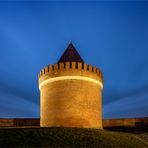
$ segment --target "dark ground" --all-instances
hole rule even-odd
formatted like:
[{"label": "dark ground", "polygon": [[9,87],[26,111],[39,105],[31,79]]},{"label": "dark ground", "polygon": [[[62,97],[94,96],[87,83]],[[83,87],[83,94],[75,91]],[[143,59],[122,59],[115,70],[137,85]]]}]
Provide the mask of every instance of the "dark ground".
[{"label": "dark ground", "polygon": [[133,131],[127,130],[121,131],[117,131],[101,130],[93,129],[71,128],[64,128],[61,127],[57,128],[0,128],[0,147],[93,147],[102,148],[111,147],[115,148],[117,147],[130,148],[144,148],[148,147],[148,143],[147,139],[148,135],[147,129],[143,131]]}]

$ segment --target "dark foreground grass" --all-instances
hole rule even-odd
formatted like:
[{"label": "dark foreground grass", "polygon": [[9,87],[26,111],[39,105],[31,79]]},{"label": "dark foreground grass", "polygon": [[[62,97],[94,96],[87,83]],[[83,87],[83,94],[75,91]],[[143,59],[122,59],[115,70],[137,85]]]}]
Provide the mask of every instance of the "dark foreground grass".
[{"label": "dark foreground grass", "polygon": [[117,148],[115,147],[132,148],[141,148],[148,147],[148,145],[139,139],[134,136],[130,133],[115,132],[111,131],[103,130],[88,129],[74,128],[1,128],[0,131],[0,147],[95,147],[99,148],[112,147]]}]

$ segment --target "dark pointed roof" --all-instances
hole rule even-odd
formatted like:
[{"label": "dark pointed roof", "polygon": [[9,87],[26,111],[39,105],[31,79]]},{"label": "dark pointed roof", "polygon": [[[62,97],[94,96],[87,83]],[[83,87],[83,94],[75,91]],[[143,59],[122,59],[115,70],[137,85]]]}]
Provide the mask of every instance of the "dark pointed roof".
[{"label": "dark pointed roof", "polygon": [[58,63],[63,62],[80,62],[84,63],[83,59],[81,58],[79,54],[75,48],[72,43],[70,43],[61,57],[58,62]]}]

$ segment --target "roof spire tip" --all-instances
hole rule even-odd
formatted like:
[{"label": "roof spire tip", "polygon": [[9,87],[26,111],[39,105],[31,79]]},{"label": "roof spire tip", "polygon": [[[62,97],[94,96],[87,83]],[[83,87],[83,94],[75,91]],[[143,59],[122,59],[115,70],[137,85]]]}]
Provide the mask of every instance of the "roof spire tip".
[{"label": "roof spire tip", "polygon": [[70,40],[70,44],[72,44],[72,40]]},{"label": "roof spire tip", "polygon": [[83,59],[80,57],[79,53],[78,53],[73,45],[71,39],[70,42],[68,46],[63,54],[59,60],[58,63],[63,62],[79,62],[84,63]]}]

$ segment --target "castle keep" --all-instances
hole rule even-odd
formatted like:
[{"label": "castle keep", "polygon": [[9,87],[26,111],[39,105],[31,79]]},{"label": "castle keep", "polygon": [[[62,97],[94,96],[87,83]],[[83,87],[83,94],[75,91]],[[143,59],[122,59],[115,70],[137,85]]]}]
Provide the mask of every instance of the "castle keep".
[{"label": "castle keep", "polygon": [[53,65],[49,65],[40,71],[39,75],[39,79],[40,99],[40,127],[73,127],[96,128],[102,128],[102,90],[103,86],[102,81],[102,72],[94,66],[86,64],[80,56],[72,44],[71,42],[65,51],[62,56],[57,63]]}]

